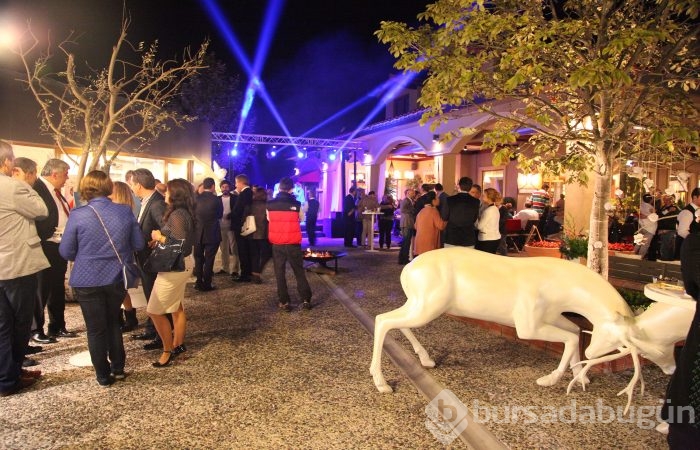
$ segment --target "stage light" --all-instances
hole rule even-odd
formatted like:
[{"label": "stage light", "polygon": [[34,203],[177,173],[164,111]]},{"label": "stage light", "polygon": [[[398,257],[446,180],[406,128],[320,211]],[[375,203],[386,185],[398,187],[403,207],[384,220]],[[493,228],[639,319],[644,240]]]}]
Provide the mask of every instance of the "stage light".
[{"label": "stage light", "polygon": [[234,157],[237,156],[238,156],[238,150],[235,148],[230,151],[230,156]]},{"label": "stage light", "polygon": [[297,158],[301,159],[305,158],[305,152],[301,151],[298,151],[297,154]]},{"label": "stage light", "polygon": [[328,155],[328,159],[331,161],[335,161],[336,159],[336,152],[334,151]]}]

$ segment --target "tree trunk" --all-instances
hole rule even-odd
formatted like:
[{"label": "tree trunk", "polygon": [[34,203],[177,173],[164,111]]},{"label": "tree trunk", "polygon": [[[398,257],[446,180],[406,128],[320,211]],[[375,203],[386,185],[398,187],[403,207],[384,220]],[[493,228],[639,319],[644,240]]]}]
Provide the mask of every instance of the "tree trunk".
[{"label": "tree trunk", "polygon": [[89,153],[84,150],[80,156],[76,184],[75,190],[78,191],[78,187],[81,181],[85,174],[87,165],[87,161]]},{"label": "tree trunk", "polygon": [[604,207],[605,203],[610,201],[610,196],[612,177],[612,162],[613,164],[612,152],[607,149],[599,149],[596,153],[596,166],[595,189],[591,212],[589,229],[590,231],[588,253],[588,267],[598,273],[607,279],[608,273],[608,221],[607,212]]}]

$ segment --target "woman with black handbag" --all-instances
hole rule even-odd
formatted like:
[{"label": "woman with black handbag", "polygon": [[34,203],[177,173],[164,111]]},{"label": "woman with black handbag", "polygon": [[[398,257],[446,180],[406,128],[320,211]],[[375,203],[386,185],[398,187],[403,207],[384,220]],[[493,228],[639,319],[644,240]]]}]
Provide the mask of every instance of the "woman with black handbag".
[{"label": "woman with black handbag", "polygon": [[91,171],[81,181],[79,187],[81,197],[87,204],[71,211],[59,248],[60,255],[67,260],[75,262],[70,276],[69,283],[81,308],[87,329],[88,347],[98,383],[103,386],[109,386],[117,379],[124,379],[125,354],[120,325],[122,301],[125,297],[128,271],[135,269],[133,254],[144,246],[144,240],[135,217],[128,206],[114,203],[108,198],[113,189],[113,184],[108,175],[101,171]]},{"label": "woman with black handbag", "polygon": [[[192,253],[194,233],[194,190],[188,181],[181,179],[168,181],[165,199],[167,206],[163,219],[163,228],[152,232],[152,246],[162,245],[151,254],[146,264],[152,267],[160,266],[153,290],[148,302],[147,311],[163,343],[163,352],[159,360],[153,363],[153,367],[164,367],[169,365],[175,356],[187,350],[184,344],[186,325],[186,317],[182,303],[185,292],[185,285],[191,274],[191,268],[185,268],[184,258]],[[166,314],[172,314],[173,325],[172,329]],[[167,265],[162,264],[163,260],[169,261]],[[155,258],[162,258],[158,262]]]}]

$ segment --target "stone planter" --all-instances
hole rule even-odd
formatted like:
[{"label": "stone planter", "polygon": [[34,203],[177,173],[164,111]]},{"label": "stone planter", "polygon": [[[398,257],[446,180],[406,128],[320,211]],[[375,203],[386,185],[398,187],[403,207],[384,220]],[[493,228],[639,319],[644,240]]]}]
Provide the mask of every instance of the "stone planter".
[{"label": "stone planter", "polygon": [[525,245],[524,248],[525,253],[530,257],[545,256],[550,257],[561,258],[561,253],[559,248],[554,248],[536,247]]}]

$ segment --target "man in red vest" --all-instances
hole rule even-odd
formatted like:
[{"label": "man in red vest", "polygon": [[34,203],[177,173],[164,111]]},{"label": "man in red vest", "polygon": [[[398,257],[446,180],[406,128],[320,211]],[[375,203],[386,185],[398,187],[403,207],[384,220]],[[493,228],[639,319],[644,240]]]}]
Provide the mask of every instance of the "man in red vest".
[{"label": "man in red vest", "polygon": [[285,275],[287,262],[289,262],[296,279],[298,293],[304,309],[311,309],[311,300],[312,294],[303,265],[303,256],[301,246],[302,235],[300,223],[301,203],[293,196],[294,183],[289,177],[280,179],[278,195],[267,204],[267,211],[269,224],[268,233],[269,240],[272,245],[274,268],[276,278],[279,303],[279,308],[284,311],[291,311],[289,294]]}]

